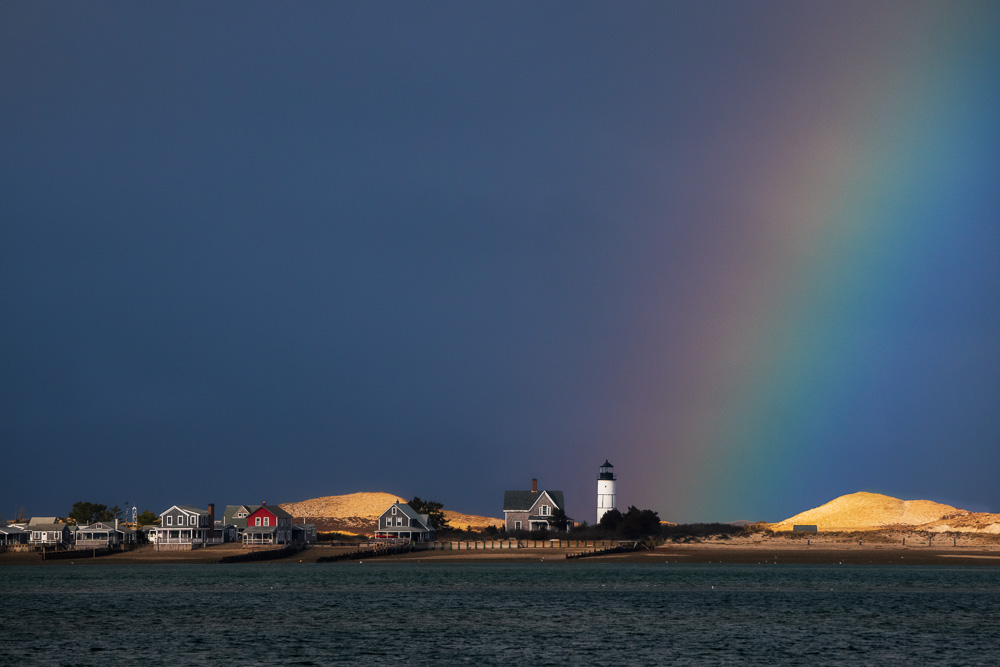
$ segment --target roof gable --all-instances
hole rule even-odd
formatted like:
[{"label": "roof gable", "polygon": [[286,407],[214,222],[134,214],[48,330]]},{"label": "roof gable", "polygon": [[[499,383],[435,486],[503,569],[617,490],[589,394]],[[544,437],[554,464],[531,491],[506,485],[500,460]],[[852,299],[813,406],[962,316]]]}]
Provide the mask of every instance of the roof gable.
[{"label": "roof gable", "polygon": [[521,511],[528,512],[537,504],[540,498],[547,497],[556,508],[564,508],[563,491],[553,491],[543,490],[536,492],[529,491],[507,490],[504,495],[503,511]]},{"label": "roof gable", "polygon": [[393,508],[397,509],[397,514],[401,513],[411,521],[411,527],[413,527],[412,522],[415,522],[426,530],[433,530],[430,524],[429,515],[425,514],[420,514],[407,503],[396,502],[384,511],[379,518],[383,517],[387,515],[392,515]]},{"label": "roof gable", "polygon": [[287,512],[279,507],[273,506],[259,505],[261,506],[251,506],[247,519],[248,520],[256,516],[262,516],[265,514],[278,518],[285,518],[290,519],[291,515]]},{"label": "roof gable", "polygon": [[[236,516],[238,514],[242,514],[249,515],[250,511],[249,506],[245,505],[227,505],[224,514],[224,518],[227,523],[232,521]],[[245,519],[247,517],[244,516],[239,518]]]},{"label": "roof gable", "polygon": [[[538,495],[538,497],[530,510],[534,510],[541,505],[545,504],[546,505],[551,504],[555,510],[561,507],[562,495],[562,491],[553,491],[551,492],[543,490]],[[558,494],[558,500],[554,497]]]},{"label": "roof gable", "polygon": [[208,510],[198,508],[191,506],[183,506],[173,505],[159,515],[162,517],[175,510],[179,513],[187,515],[193,514],[198,515],[207,515],[209,514]]}]

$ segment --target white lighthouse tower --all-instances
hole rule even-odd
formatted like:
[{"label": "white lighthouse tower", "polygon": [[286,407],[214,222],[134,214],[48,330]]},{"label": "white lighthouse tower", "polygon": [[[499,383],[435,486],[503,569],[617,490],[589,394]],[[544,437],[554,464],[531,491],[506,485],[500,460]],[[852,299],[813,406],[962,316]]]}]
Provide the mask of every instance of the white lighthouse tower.
[{"label": "white lighthouse tower", "polygon": [[616,478],[613,469],[613,465],[607,461],[601,466],[598,478],[597,503],[597,522],[599,523],[604,514],[608,511],[616,508]]}]

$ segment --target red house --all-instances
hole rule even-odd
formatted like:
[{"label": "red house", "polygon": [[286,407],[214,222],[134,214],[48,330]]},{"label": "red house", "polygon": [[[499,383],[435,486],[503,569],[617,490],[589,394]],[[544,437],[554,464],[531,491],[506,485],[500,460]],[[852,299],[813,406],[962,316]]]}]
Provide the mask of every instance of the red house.
[{"label": "red house", "polygon": [[273,544],[286,544],[291,542],[292,536],[291,524],[292,516],[279,507],[268,507],[264,502],[261,506],[249,508],[250,512],[247,518],[247,527],[243,535],[244,545]]}]

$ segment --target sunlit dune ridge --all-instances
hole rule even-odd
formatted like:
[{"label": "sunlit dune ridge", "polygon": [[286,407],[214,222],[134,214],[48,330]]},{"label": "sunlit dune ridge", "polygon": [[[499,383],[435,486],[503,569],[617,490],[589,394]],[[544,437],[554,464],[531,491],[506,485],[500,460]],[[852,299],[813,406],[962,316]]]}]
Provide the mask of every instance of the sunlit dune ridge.
[{"label": "sunlit dune ridge", "polygon": [[[374,521],[395,501],[406,502],[405,498],[397,495],[383,492],[360,492],[346,495],[330,496],[281,504],[280,506],[294,517],[326,518],[345,520],[349,519],[361,524],[374,526]],[[489,525],[501,526],[503,520],[492,518],[466,514],[445,509],[444,512],[452,527],[482,529]]]},{"label": "sunlit dune ridge", "polygon": [[769,525],[773,530],[790,530],[795,525],[816,525],[820,531],[842,531],[871,530],[890,527],[906,527],[937,532],[981,532],[1000,533],[1000,514],[974,513],[948,505],[927,500],[902,500],[881,494],[866,492],[858,492],[839,497],[821,506],[798,514],[783,521]]}]

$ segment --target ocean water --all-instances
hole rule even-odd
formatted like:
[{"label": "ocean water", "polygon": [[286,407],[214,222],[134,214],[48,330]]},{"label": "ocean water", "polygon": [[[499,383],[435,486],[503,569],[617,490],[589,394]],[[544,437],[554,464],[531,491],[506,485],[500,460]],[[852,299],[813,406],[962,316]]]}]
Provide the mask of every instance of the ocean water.
[{"label": "ocean water", "polygon": [[1000,568],[855,566],[620,564],[573,562],[518,564],[400,563],[368,561],[362,563],[207,565],[91,565],[0,568],[0,665],[221,665],[450,664],[891,665],[995,665],[1000,663]]}]

